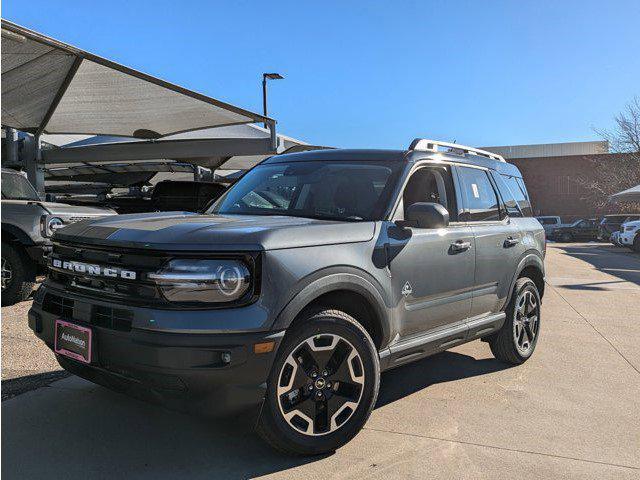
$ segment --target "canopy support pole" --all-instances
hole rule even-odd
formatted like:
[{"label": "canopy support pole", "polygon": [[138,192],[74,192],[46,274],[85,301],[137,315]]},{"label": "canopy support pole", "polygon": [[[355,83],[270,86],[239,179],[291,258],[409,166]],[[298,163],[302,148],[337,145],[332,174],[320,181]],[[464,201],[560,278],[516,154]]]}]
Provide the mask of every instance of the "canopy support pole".
[{"label": "canopy support pole", "polygon": [[44,197],[45,193],[45,172],[43,159],[41,138],[39,134],[32,136],[30,135],[25,138],[25,155],[23,161],[24,169],[30,182],[35,188],[37,192],[40,196]]},{"label": "canopy support pole", "polygon": [[278,140],[276,130],[276,121],[272,119],[268,119],[267,122],[268,128],[270,133],[270,137],[271,147],[272,151],[277,153],[278,147]]}]

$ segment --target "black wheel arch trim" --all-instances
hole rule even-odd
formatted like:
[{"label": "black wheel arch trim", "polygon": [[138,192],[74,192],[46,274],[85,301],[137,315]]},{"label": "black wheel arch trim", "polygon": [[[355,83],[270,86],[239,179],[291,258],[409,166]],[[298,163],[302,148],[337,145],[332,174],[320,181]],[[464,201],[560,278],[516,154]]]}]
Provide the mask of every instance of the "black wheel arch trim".
[{"label": "black wheel arch trim", "polygon": [[12,236],[18,243],[24,246],[32,246],[36,245],[32,238],[20,228],[14,225],[7,223],[2,222],[1,229],[4,237],[5,232]]},{"label": "black wheel arch trim", "polygon": [[375,311],[379,320],[379,326],[382,334],[381,345],[382,350],[389,343],[391,336],[391,310],[384,298],[384,291],[375,279],[368,273],[352,267],[330,267],[317,271],[301,280],[299,289],[277,316],[272,327],[273,330],[286,329],[304,308],[322,295],[335,291],[351,291],[364,297]]},{"label": "black wheel arch trim", "polygon": [[[545,276],[544,260],[536,250],[528,250],[523,255],[519,263],[510,285],[509,294],[503,306],[503,308],[507,305],[511,299],[515,285],[523,270],[530,266],[537,267],[541,271],[544,282]],[[544,292],[542,290],[539,293],[541,300]]]}]

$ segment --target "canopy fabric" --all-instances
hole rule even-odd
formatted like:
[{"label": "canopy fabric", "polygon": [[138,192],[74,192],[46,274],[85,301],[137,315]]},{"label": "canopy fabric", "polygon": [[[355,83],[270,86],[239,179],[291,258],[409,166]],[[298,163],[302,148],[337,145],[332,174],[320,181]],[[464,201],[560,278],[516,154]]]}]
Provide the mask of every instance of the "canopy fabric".
[{"label": "canopy fabric", "polygon": [[610,196],[610,200],[617,202],[640,202],[640,185],[636,185],[636,186],[623,191],[617,193]]},{"label": "canopy fabric", "polygon": [[33,133],[86,134],[120,136],[151,139],[186,131],[220,126],[262,122],[274,125],[274,121],[260,115],[208,97],[115,63],[14,24],[2,19],[2,125]]}]

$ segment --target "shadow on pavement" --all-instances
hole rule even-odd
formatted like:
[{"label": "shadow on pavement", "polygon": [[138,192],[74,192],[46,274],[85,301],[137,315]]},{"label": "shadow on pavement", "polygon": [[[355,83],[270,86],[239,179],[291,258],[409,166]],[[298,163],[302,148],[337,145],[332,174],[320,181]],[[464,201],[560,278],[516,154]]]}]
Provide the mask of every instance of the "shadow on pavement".
[{"label": "shadow on pavement", "polygon": [[[70,479],[91,477],[166,478],[242,478],[255,477],[289,469],[323,457],[287,457],[274,452],[254,434],[252,415],[223,421],[191,416],[171,411],[115,393],[72,376],[59,382],[2,403],[3,473],[25,479],[52,476]],[[480,360],[454,352],[443,353],[388,372],[383,375],[377,408],[438,383],[451,381],[501,370],[508,366],[492,359]]]},{"label": "shadow on pavement", "polygon": [[606,274],[619,278],[621,282],[590,282],[582,284],[563,285],[562,287],[570,289],[599,290],[609,290],[601,285],[629,282],[640,286],[640,256],[631,252],[616,250],[605,245],[593,244],[587,245],[580,245],[560,246],[566,255],[571,256],[591,265],[596,269]]},{"label": "shadow on pavement", "polygon": [[59,371],[47,372],[8,379],[1,382],[1,393],[2,401],[9,399],[26,392],[32,390],[48,385],[58,380],[68,377],[70,374],[63,370],[57,370]]},{"label": "shadow on pavement", "polygon": [[379,395],[376,408],[389,404],[437,383],[443,383],[495,372],[509,368],[509,365],[493,358],[483,359],[478,360],[470,356],[450,351],[444,352],[383,373]]}]

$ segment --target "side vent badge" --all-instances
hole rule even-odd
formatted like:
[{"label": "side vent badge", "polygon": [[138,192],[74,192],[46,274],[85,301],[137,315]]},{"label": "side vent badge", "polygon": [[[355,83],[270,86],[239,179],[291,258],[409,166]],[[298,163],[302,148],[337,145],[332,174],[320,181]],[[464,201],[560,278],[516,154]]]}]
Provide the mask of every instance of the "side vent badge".
[{"label": "side vent badge", "polygon": [[412,294],[412,288],[409,282],[407,281],[404,285],[401,291],[401,293],[405,298]]}]

